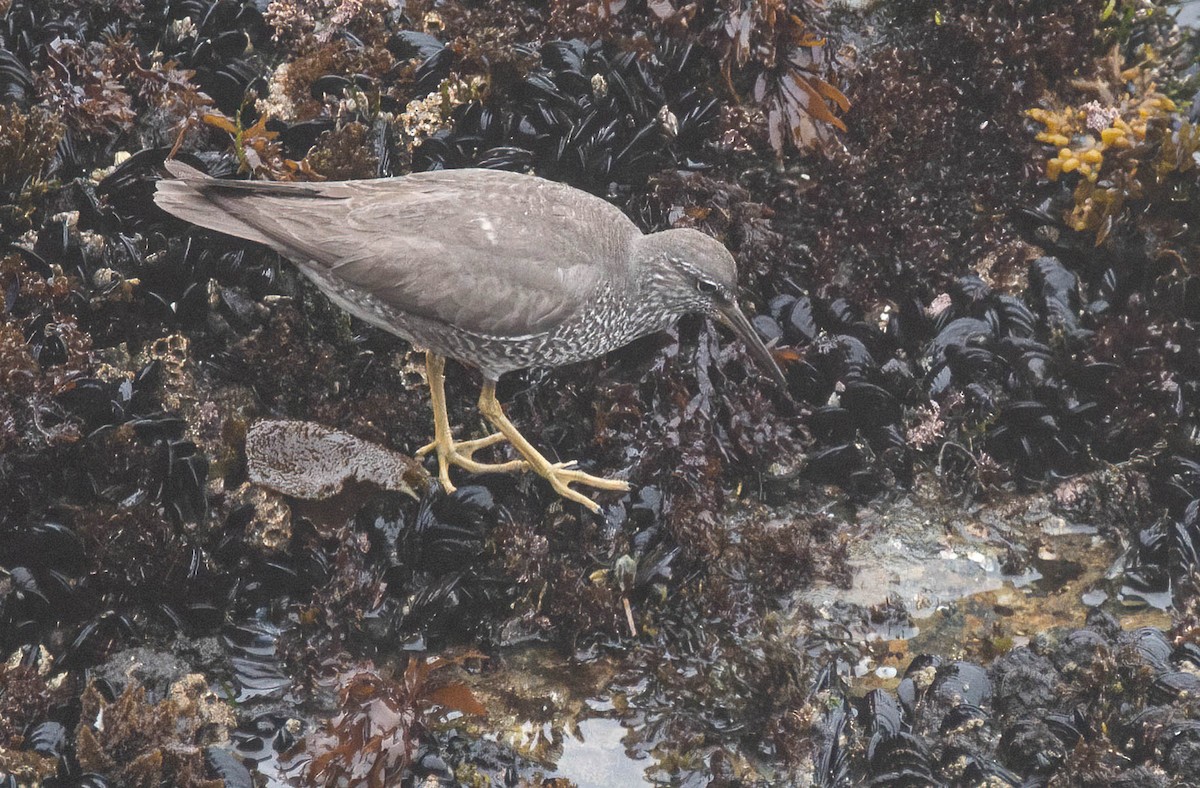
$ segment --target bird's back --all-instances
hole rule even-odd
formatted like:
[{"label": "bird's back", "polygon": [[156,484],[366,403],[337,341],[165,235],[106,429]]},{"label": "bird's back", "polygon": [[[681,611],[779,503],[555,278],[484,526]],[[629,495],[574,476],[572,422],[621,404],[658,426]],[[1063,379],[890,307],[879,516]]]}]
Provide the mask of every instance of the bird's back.
[{"label": "bird's back", "polygon": [[303,184],[215,180],[173,161],[167,165],[176,179],[159,182],[156,203],[170,214],[207,228],[265,244],[302,267],[320,269],[317,279],[331,277],[367,293],[392,308],[463,331],[488,336],[521,336],[550,332],[580,310],[603,283],[625,286],[631,245],[642,233],[620,210],[603,200],[565,185],[522,174],[490,170],[443,170],[387,179]]}]

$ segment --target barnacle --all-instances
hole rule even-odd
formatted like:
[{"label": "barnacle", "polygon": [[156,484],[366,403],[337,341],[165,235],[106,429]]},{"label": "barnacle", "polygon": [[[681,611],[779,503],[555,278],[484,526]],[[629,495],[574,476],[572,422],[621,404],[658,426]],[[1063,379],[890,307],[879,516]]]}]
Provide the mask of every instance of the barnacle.
[{"label": "barnacle", "polygon": [[52,157],[65,131],[59,117],[38,106],[26,113],[15,103],[0,104],[0,225],[9,232],[27,229],[36,206],[50,188],[44,179]]},{"label": "barnacle", "polygon": [[480,99],[485,83],[481,77],[472,77],[466,81],[452,73],[448,78],[442,81],[437,90],[422,98],[410,101],[399,118],[407,146],[411,149],[420,146],[423,141],[437,132],[450,127],[452,114],[455,108],[467,102]]},{"label": "barnacle", "polygon": [[147,701],[145,688],[133,680],[115,700],[107,701],[94,683],[82,695],[81,721],[78,728],[78,761],[86,770],[118,776],[124,784],[149,787],[166,783],[204,788],[220,788],[224,781],[208,779],[203,746],[226,739],[234,721],[230,707],[213,696],[203,676],[190,675],[173,684],[167,697],[156,703]]},{"label": "barnacle", "polygon": [[316,20],[313,14],[314,8],[301,0],[270,0],[264,12],[264,18],[273,29],[273,40],[283,43],[293,43],[302,41],[316,30]]},{"label": "barnacle", "polygon": [[395,9],[395,4],[389,0],[270,0],[264,12],[264,17],[273,30],[274,41],[295,47],[306,48],[316,43],[324,43],[339,35],[348,32],[366,37],[379,29],[378,20]]}]

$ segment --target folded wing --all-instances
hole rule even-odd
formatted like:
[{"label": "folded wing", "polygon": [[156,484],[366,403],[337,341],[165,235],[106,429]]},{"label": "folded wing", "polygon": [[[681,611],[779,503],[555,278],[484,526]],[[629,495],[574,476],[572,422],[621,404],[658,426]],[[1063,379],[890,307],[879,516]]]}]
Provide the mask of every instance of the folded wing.
[{"label": "folded wing", "polygon": [[155,200],[166,212],[206,228],[264,244],[304,268],[318,267],[399,310],[475,333],[493,336],[521,336],[549,332],[581,308],[605,280],[624,282],[630,245],[641,233],[631,221],[606,201],[564,185],[521,174],[487,170],[446,170],[387,179],[322,183],[283,183],[215,180],[180,162],[167,162],[174,179],[159,182]]}]

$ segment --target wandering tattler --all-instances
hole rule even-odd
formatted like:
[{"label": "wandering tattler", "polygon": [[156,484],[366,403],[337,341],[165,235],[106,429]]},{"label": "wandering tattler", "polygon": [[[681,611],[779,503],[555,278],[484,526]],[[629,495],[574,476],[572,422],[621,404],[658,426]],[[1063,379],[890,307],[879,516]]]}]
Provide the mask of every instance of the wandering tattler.
[{"label": "wandering tattler", "polygon": [[[703,313],[730,326],[762,366],[782,385],[783,375],[736,302],[736,262],[721,243],[694,229],[677,229],[645,234],[615,206],[589,193],[530,175],[483,169],[440,170],[387,179],[313,183],[217,180],[175,160],[165,164],[173,179],[159,181],[155,201],[165,212],[205,228],[264,244],[290,260],[334,302],[353,315],[425,349],[436,439],[418,453],[437,452],[440,482],[450,492],[449,465],[474,473],[533,470],[548,480],[558,494],[598,512],[598,504],[567,485],[575,483],[602,490],[627,490],[627,482],[596,477],[575,469],[573,462],[552,463],[535,449],[505,416],[494,392],[503,373],[535,366],[559,366],[593,358],[666,327],[684,313]],[[499,432],[479,440],[455,441],[451,435],[444,393],[445,357],[479,368],[484,378],[478,409]],[[496,464],[477,463],[473,453],[506,439],[523,459]]]}]

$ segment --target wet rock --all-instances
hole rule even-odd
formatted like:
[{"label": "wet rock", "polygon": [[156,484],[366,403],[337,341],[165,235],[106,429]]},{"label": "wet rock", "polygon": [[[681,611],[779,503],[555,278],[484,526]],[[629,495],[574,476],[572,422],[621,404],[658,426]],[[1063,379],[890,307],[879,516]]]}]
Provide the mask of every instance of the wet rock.
[{"label": "wet rock", "polygon": [[216,788],[222,782],[208,779],[203,752],[206,745],[225,742],[235,721],[231,708],[211,693],[203,676],[194,673],[172,684],[165,698],[156,703],[148,702],[145,689],[136,681],[130,682],[114,700],[105,700],[94,682],[82,695],[81,721],[77,730],[77,758],[82,768],[91,772],[119,775],[122,780],[134,784],[145,784],[163,781]]},{"label": "wet rock", "polygon": [[993,667],[995,702],[998,710],[1010,715],[1020,716],[1052,707],[1061,689],[1060,680],[1052,662],[1047,658],[1023,647],[1017,648],[997,660]]}]

